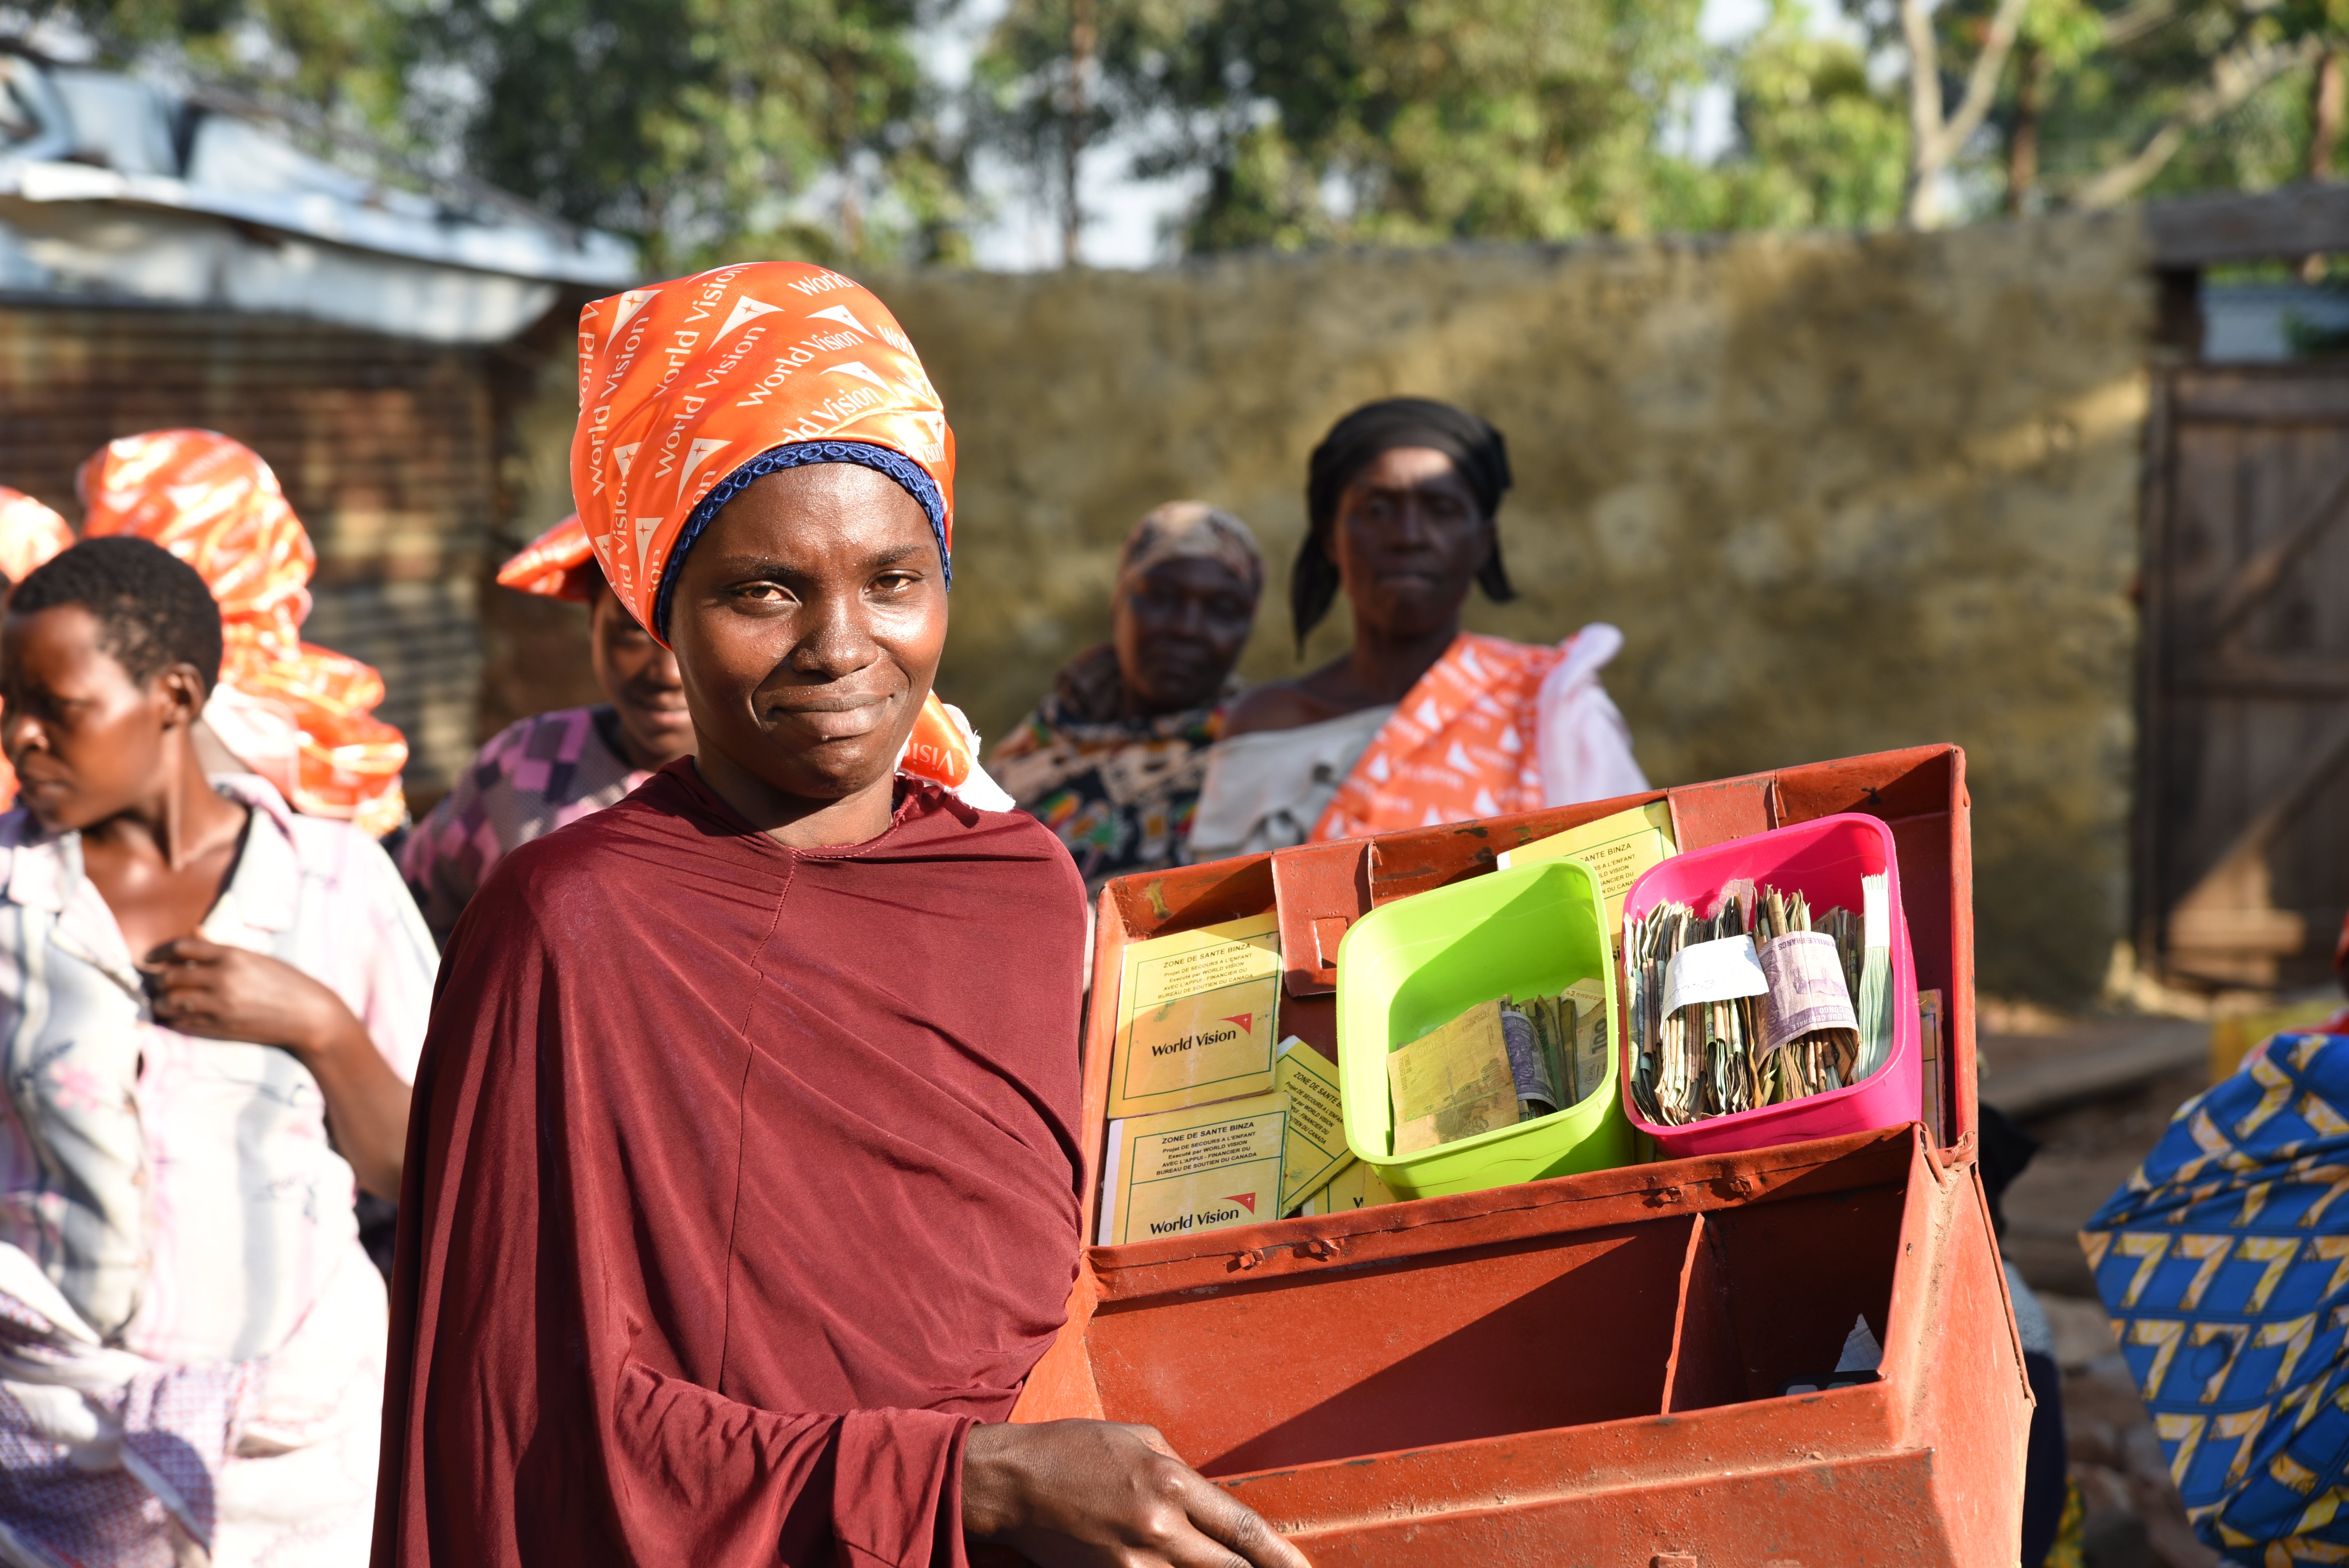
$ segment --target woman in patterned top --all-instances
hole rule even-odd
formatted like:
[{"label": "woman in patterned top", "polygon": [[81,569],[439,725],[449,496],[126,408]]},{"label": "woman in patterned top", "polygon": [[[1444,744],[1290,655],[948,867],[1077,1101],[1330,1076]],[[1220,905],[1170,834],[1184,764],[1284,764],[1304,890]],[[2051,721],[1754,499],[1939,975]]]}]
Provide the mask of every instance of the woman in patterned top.
[{"label": "woman in patterned top", "polygon": [[0,1561],[164,1567],[175,1562],[326,1568],[366,1562],[388,1326],[385,1286],[358,1243],[353,1186],[396,1195],[436,959],[427,933],[383,850],[353,823],[296,813],[258,776],[206,776],[191,735],[222,659],[222,616],[198,572],[143,538],[98,538],[64,552],[16,587],[5,618],[0,738],[22,783],[22,804],[0,821]]},{"label": "woman in patterned top", "polygon": [[523,842],[614,804],[669,762],[693,753],[696,742],[674,655],[650,637],[608,590],[575,513],[533,542],[499,572],[500,584],[526,593],[588,604],[591,659],[605,704],[545,712],[513,723],[491,739],[445,797],[409,837],[401,852],[401,868],[436,940],[445,944],[462,910],[500,858]]},{"label": "woman in patterned top", "polygon": [[990,763],[997,779],[1024,810],[1052,829],[1073,855],[1092,898],[1112,877],[1182,863],[1207,748],[1219,733],[1220,705],[1236,693],[1232,669],[1253,627],[1264,570],[1256,541],[1242,520],[1201,501],[1181,500],[1157,507],[1134,526],[1122,549],[1113,606],[1113,640],[1078,655],[1057,676],[1054,688],[998,748]]}]

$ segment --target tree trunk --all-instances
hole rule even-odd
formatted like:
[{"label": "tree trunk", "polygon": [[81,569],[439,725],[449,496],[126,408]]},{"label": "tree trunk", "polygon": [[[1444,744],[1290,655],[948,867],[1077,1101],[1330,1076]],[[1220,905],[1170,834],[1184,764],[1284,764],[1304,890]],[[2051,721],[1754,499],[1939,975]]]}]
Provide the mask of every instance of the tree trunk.
[{"label": "tree trunk", "polygon": [[1085,147],[1091,106],[1089,91],[1096,47],[1093,0],[1071,0],[1069,42],[1069,72],[1065,122],[1063,182],[1063,265],[1081,266],[1083,218],[1080,190],[1081,156]]},{"label": "tree trunk", "polygon": [[2028,209],[2035,193],[2038,174],[2040,133],[2048,70],[2044,50],[2027,44],[2022,47],[2014,120],[2009,136],[2004,210],[2010,215],[2023,215]]},{"label": "tree trunk", "polygon": [[1917,230],[1935,227],[1940,222],[1939,184],[1945,170],[1988,114],[2016,39],[2027,0],[2001,0],[1966,77],[1965,89],[1956,111],[1945,116],[1939,76],[1940,67],[1930,0],[1898,0],[1899,19],[1909,54],[1910,148],[1905,208],[1907,223]]},{"label": "tree trunk", "polygon": [[855,159],[859,140],[855,120],[855,81],[844,51],[832,61],[834,154],[837,159],[841,186],[839,202],[839,224],[844,260],[853,264],[860,256],[863,236],[861,206]]},{"label": "tree trunk", "polygon": [[2341,50],[2328,51],[2318,64],[2313,88],[2311,115],[2312,129],[2306,161],[2306,172],[2312,180],[2328,180],[2333,177],[2334,154],[2343,131],[2344,102],[2344,57]]}]

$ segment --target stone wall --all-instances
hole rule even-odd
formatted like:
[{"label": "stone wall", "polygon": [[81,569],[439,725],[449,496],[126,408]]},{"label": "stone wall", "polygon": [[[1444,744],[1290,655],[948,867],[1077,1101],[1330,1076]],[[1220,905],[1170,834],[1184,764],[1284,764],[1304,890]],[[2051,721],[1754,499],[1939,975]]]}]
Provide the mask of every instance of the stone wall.
[{"label": "stone wall", "polygon": [[412,801],[434,800],[471,754],[482,665],[476,587],[496,498],[494,442],[506,373],[502,351],[414,342],[292,318],[19,296],[0,309],[0,481],[34,494],[78,523],[75,476],[80,463],[109,439],[144,430],[196,425],[243,440],[274,467],[318,555],[305,638],[378,665],[388,687],[378,715],[400,727],[411,747],[405,779]]},{"label": "stone wall", "polygon": [[[2131,600],[2151,284],[2137,221],[2117,215],[1991,224],[1934,235],[1808,236],[1232,259],[1151,273],[923,274],[878,280],[947,398],[960,451],[955,624],[940,687],[992,736],[1016,719],[1068,655],[1104,636],[1115,548],[1130,522],[1162,500],[1195,495],[1232,508],[1255,525],[1275,568],[1244,673],[1265,679],[1331,657],[1346,645],[1342,603],[1299,661],[1286,615],[1287,564],[1302,532],[1305,457],[1330,422],[1359,401],[1404,391],[1452,399],[1487,416],[1508,436],[1518,482],[1501,516],[1507,562],[1522,597],[1506,607],[1473,602],[1470,626],[1523,639],[1556,639],[1595,619],[1620,625],[1628,645],[1607,676],[1652,779],[1671,783],[1920,742],[1954,739],[1968,748],[1975,815],[1981,985],[2060,998],[2092,991],[2122,930],[2136,624]],[[566,505],[543,481],[533,507],[549,521]],[[550,439],[569,385],[550,373]]]}]

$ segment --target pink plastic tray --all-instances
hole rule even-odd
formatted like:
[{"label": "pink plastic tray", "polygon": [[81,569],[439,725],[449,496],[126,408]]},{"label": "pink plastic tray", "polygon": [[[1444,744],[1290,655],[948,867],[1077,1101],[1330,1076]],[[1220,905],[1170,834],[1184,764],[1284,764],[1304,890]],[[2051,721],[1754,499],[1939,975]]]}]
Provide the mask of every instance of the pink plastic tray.
[{"label": "pink plastic tray", "polygon": [[1740,879],[1805,894],[1814,911],[1837,906],[1860,910],[1863,875],[1886,873],[1892,923],[1893,1040],[1887,1063],[1867,1079],[1829,1093],[1679,1127],[1659,1127],[1641,1117],[1630,1091],[1633,1048],[1626,1027],[1619,1080],[1627,1116],[1634,1128],[1653,1139],[1662,1158],[1716,1154],[1899,1126],[1920,1119],[1920,1048],[1914,957],[1901,901],[1896,846],[1889,825],[1872,815],[1844,813],[1766,831],[1666,859],[1638,878],[1625,895],[1626,922],[1669,900],[1691,904],[1701,917],[1711,915],[1724,883]]}]

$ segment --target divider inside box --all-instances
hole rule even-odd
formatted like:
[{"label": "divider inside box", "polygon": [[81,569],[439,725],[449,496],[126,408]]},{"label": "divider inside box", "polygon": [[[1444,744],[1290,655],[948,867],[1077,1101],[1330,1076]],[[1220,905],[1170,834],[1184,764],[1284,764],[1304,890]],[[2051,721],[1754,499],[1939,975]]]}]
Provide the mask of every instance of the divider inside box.
[{"label": "divider inside box", "polygon": [[1109,1418],[1152,1423],[1205,1475],[1226,1475],[1407,1448],[1657,1413],[1661,1409],[1676,1303],[1692,1221],[1682,1216],[1330,1272],[1100,1307],[1088,1332],[1095,1378]]},{"label": "divider inside box", "polygon": [[1899,1186],[1879,1186],[1795,1198],[1699,1215],[1690,1238],[1666,1412],[1676,1413],[1773,1397],[1791,1381],[1827,1384],[1857,1317],[1864,1317],[1879,1345],[1884,1342],[1905,1197]]},{"label": "divider inside box", "polygon": [[[1215,1478],[1558,1428],[1691,1411],[1775,1397],[1789,1380],[1826,1383],[1857,1315],[1882,1342],[1900,1244],[1905,1184],[1878,1181],[1775,1198],[1759,1203],[1429,1253],[1411,1258],[1102,1302],[1089,1323],[1085,1342],[1105,1417],[1154,1425],[1201,1471]],[[1818,1167],[1823,1186],[1860,1174]]]}]

